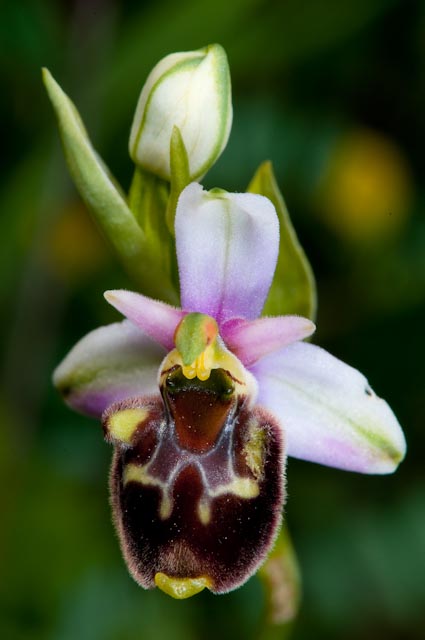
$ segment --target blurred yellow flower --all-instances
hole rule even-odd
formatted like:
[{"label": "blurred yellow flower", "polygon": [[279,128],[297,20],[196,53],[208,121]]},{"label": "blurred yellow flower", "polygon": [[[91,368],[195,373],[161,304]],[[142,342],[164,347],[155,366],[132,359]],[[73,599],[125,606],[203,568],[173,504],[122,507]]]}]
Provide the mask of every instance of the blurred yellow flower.
[{"label": "blurred yellow flower", "polygon": [[413,189],[411,173],[407,162],[402,152],[392,140],[377,132],[366,129],[358,128],[348,132],[338,139],[333,149],[320,181],[318,198],[320,215],[332,229],[346,240],[355,242],[362,241],[380,242],[399,233],[409,213]]}]

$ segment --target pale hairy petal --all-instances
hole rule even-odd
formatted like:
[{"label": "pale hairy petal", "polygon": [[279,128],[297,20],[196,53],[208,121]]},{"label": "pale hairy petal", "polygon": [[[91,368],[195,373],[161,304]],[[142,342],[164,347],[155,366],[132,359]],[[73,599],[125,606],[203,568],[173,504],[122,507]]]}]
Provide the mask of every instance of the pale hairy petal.
[{"label": "pale hairy petal", "polygon": [[185,314],[181,310],[160,301],[154,300],[135,292],[124,290],[111,290],[104,293],[106,300],[146,334],[170,351],[174,346],[174,333],[177,326],[180,321]]},{"label": "pale hairy petal", "polygon": [[298,316],[288,316],[266,317],[252,321],[240,320],[232,320],[224,324],[221,328],[221,334],[230,350],[247,366],[253,365],[257,360],[294,342],[302,340],[313,334],[316,326],[309,319]]}]

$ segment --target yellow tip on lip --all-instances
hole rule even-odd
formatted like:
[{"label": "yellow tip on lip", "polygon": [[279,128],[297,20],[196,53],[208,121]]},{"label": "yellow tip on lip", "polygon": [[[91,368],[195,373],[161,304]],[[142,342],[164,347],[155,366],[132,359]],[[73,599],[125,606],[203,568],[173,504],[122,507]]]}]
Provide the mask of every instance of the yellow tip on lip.
[{"label": "yellow tip on lip", "polygon": [[176,599],[185,599],[193,596],[197,594],[205,588],[211,588],[211,582],[207,577],[203,576],[196,578],[172,578],[163,573],[157,572],[154,579],[156,586],[168,595]]}]

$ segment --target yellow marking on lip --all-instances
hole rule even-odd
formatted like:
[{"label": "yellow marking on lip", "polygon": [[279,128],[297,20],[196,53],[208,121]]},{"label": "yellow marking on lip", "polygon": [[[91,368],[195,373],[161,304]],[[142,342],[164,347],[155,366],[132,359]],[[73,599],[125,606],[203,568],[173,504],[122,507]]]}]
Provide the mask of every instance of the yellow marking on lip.
[{"label": "yellow marking on lip", "polygon": [[132,481],[137,482],[145,486],[150,486],[159,487],[161,490],[161,498],[160,502],[159,515],[162,520],[169,518],[172,512],[173,504],[168,492],[167,485],[157,478],[151,476],[147,470],[147,465],[140,466],[130,463],[125,467],[123,477],[124,486],[126,486],[128,482]]},{"label": "yellow marking on lip", "polygon": [[193,596],[197,594],[205,588],[211,588],[212,584],[210,579],[204,576],[196,578],[176,578],[170,577],[163,573],[157,572],[154,579],[156,586],[168,595],[176,599],[185,599]]},{"label": "yellow marking on lip", "polygon": [[201,498],[198,503],[197,508],[198,517],[201,523],[206,527],[211,521],[211,516],[212,518],[210,500],[227,494],[246,499],[256,498],[259,494],[259,487],[257,482],[249,478],[235,476],[232,480],[225,484],[220,485],[214,489],[207,489],[208,498]]},{"label": "yellow marking on lip", "polygon": [[211,519],[211,510],[210,506],[208,502],[201,499],[198,503],[197,511],[200,522],[204,525],[208,525],[210,523]]},{"label": "yellow marking on lip", "polygon": [[266,434],[264,429],[258,426],[257,421],[251,421],[249,428],[249,438],[244,446],[243,451],[247,465],[257,480],[262,477],[264,469],[264,454]]},{"label": "yellow marking on lip", "polygon": [[221,485],[212,491],[210,491],[210,497],[217,497],[229,493],[245,499],[256,498],[259,494],[259,487],[257,482],[249,478],[239,477],[235,477],[233,480],[226,484]]},{"label": "yellow marking on lip", "polygon": [[114,439],[119,440],[125,443],[130,444],[133,436],[139,425],[146,420],[149,414],[148,409],[138,408],[134,408],[130,409],[125,409],[110,416],[107,421],[107,429],[109,433]]}]

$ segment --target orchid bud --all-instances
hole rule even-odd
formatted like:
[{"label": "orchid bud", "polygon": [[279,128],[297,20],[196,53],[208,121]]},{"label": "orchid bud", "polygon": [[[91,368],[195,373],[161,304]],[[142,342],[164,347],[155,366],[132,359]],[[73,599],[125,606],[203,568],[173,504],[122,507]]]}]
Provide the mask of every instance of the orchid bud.
[{"label": "orchid bud", "polygon": [[188,155],[190,178],[193,180],[205,174],[221,154],[228,140],[232,119],[232,112],[230,78],[226,54],[220,45],[215,44],[196,51],[176,53],[167,56],[156,65],[149,75],[140,95],[130,135],[129,151],[134,163],[166,180],[170,180],[170,139],[175,126],[179,128]]}]

